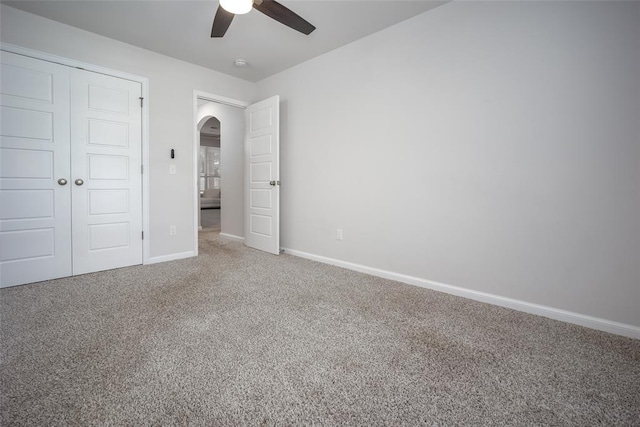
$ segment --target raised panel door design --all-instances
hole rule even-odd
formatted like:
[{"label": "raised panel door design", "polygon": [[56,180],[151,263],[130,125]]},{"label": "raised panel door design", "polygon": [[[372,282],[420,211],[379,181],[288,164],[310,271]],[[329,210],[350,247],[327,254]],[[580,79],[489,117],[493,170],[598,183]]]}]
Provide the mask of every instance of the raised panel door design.
[{"label": "raised panel door design", "polygon": [[73,180],[82,179],[83,185],[72,185],[73,208],[72,213],[74,231],[73,238],[73,272],[77,274],[109,269],[142,263],[142,233],[141,150],[141,111],[140,107],[141,85],[131,81],[80,70],[72,70],[71,89],[72,106],[71,110],[72,172]]},{"label": "raised panel door design", "polygon": [[272,220],[271,216],[259,215],[255,214],[251,214],[250,226],[250,230],[252,234],[260,235],[266,237],[272,237]]},{"label": "raised panel door design", "polygon": [[270,154],[272,152],[271,135],[265,135],[261,137],[256,137],[251,139],[250,154],[251,157],[266,155]]},{"label": "raised panel door design", "polygon": [[0,51],[1,78],[0,83],[0,180],[0,286],[5,287],[72,275],[71,245],[70,188],[56,183],[59,178],[69,179],[70,171],[69,102],[69,68],[62,66],[6,52]]},{"label": "raised panel door design", "polygon": [[10,286],[142,263],[141,135],[140,84],[133,82],[0,51],[0,111],[2,117],[0,127],[0,287]]},{"label": "raised panel door design", "polygon": [[54,228],[46,228],[44,229],[30,229],[0,232],[0,261],[4,262],[11,261],[17,262],[33,260],[39,258],[52,258],[55,254],[55,232]]},{"label": "raised panel door design", "polygon": [[129,156],[119,156],[100,154],[89,154],[87,157],[87,175],[90,180],[129,180]]},{"label": "raised panel door design", "polygon": [[53,137],[53,113],[49,112],[20,108],[14,108],[2,106],[0,110],[0,114],[2,118],[0,130],[0,134],[4,137],[11,137],[52,141]]},{"label": "raised panel door design", "polygon": [[129,223],[111,223],[107,224],[97,224],[89,226],[89,251],[93,252],[107,249],[126,248],[130,242],[130,236]]},{"label": "raised panel door design", "polygon": [[128,147],[128,133],[129,135],[128,123],[104,121],[100,120],[89,120],[88,127],[88,143],[90,144],[111,146],[120,147]]},{"label": "raised panel door design", "polygon": [[275,254],[279,253],[279,111],[279,97],[276,96],[252,105],[248,107],[245,113],[246,124],[245,151],[245,245]]},{"label": "raised panel door design", "polygon": [[261,130],[269,129],[273,126],[272,116],[273,110],[269,107],[265,108],[258,108],[254,110],[249,111],[249,128],[250,132],[257,132]]},{"label": "raised panel door design", "polygon": [[0,66],[0,75],[3,77],[0,80],[0,93],[3,95],[14,96],[26,99],[41,101],[49,103],[53,103],[53,81],[54,75],[52,72],[40,71],[29,68],[29,65],[22,67],[2,63]]},{"label": "raised panel door design", "polygon": [[130,197],[128,189],[117,190],[99,189],[95,189],[93,190],[88,190],[89,204],[89,215],[125,214],[129,212],[129,205]]},{"label": "raised panel door design", "polygon": [[0,220],[17,220],[39,218],[44,218],[53,219],[54,213],[54,190],[30,190],[26,189],[22,190],[6,190],[0,189]]},{"label": "raised panel door design", "polygon": [[[130,92],[119,87],[109,87],[100,83],[96,84],[89,84],[83,97],[88,100],[88,109],[106,112],[117,113],[127,115],[129,114],[130,100]],[[113,78],[108,76],[104,76],[108,78]]]},{"label": "raised panel door design", "polygon": [[[5,179],[53,179],[54,175],[54,161],[55,149],[51,146],[50,149],[40,150],[13,148],[0,148],[0,178]],[[69,171],[66,171],[67,176]]]},{"label": "raised panel door design", "polygon": [[255,184],[268,184],[272,179],[272,166],[273,166],[271,162],[263,162],[259,163],[252,163],[250,166],[250,183]]},{"label": "raised panel door design", "polygon": [[250,196],[251,205],[250,207],[254,209],[272,209],[271,190],[257,189],[252,189],[251,192],[251,198]]}]

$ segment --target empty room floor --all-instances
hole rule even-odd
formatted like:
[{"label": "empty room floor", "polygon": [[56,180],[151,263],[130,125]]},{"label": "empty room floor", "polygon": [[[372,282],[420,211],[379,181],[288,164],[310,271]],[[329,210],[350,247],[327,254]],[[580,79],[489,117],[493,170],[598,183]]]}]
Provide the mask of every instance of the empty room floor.
[{"label": "empty room floor", "polygon": [[201,232],[199,257],[159,264],[130,267],[0,290],[1,335],[0,400],[1,425],[158,424],[236,425],[241,424],[285,424],[574,425],[637,425],[640,418],[640,341],[614,335],[362,274],[287,255],[273,256],[246,247],[215,232]]}]

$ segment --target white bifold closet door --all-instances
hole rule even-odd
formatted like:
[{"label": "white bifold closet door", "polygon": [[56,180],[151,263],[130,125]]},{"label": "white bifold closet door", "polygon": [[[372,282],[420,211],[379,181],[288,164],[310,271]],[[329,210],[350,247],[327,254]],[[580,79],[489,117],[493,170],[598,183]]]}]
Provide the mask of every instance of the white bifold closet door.
[{"label": "white bifold closet door", "polygon": [[141,134],[140,83],[76,69],[2,51],[0,55],[1,64],[0,117],[0,287],[4,287],[142,263],[141,170]]}]

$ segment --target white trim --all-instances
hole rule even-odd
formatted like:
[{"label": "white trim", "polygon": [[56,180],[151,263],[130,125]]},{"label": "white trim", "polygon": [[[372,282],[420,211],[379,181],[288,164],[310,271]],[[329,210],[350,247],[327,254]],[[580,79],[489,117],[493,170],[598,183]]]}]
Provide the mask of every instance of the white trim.
[{"label": "white trim", "polygon": [[198,189],[199,183],[199,167],[198,163],[199,157],[199,148],[200,144],[199,140],[198,121],[198,99],[214,102],[241,108],[245,108],[249,104],[243,101],[225,97],[198,90],[193,90],[193,164],[194,172],[193,181],[194,185],[193,200],[194,222],[194,256],[198,256],[198,233],[201,228],[199,222],[199,193]]},{"label": "white trim", "polygon": [[225,233],[219,233],[219,235],[233,240],[239,241],[243,241],[245,240],[244,237],[229,234]]},{"label": "white trim", "polygon": [[515,310],[545,317],[594,329],[640,340],[640,327],[568,311],[551,307],[464,288],[393,272],[308,253],[291,249],[285,248],[285,253],[319,262],[336,266],[363,273],[458,296]]},{"label": "white trim", "polygon": [[198,254],[199,237],[198,235],[200,227],[200,222],[199,217],[200,213],[199,198],[199,166],[198,162],[199,152],[199,138],[197,113],[198,109],[198,102],[197,91],[194,89],[193,106],[193,120],[194,124],[193,143],[192,147],[193,151],[193,207],[194,235],[193,239],[194,243],[194,250],[196,257]]},{"label": "white trim", "polygon": [[182,259],[197,256],[193,251],[185,252],[154,257],[149,258],[147,264],[152,264],[170,261]]},{"label": "white trim", "polygon": [[150,118],[149,109],[150,103],[149,86],[149,82],[148,78],[143,78],[142,89],[143,104],[142,105],[142,165],[143,169],[142,178],[142,183],[143,187],[142,192],[143,198],[142,202],[143,224],[143,228],[145,239],[143,239],[143,264],[148,264],[150,259],[150,213],[149,208],[150,204],[149,200],[150,186],[150,142],[149,138],[150,132],[150,127],[149,122]]},{"label": "white trim", "polygon": [[146,264],[150,263],[150,255],[149,206],[149,166],[150,162],[149,151],[149,107],[150,103],[149,94],[149,78],[102,67],[67,58],[6,43],[0,41],[0,49],[9,52],[66,66],[78,68],[140,83],[142,96],[144,99],[142,110],[142,165],[144,172],[142,175],[142,228],[145,238],[143,242],[142,264]]},{"label": "white trim", "polygon": [[148,78],[132,74],[95,65],[39,51],[3,42],[0,42],[0,49],[17,54],[51,62],[70,67],[79,68],[89,71],[138,82],[146,81],[148,85]]},{"label": "white trim", "polygon": [[232,107],[246,108],[249,104],[249,103],[242,101],[209,93],[197,90],[194,90],[194,96],[195,98],[227,105],[234,106]]}]

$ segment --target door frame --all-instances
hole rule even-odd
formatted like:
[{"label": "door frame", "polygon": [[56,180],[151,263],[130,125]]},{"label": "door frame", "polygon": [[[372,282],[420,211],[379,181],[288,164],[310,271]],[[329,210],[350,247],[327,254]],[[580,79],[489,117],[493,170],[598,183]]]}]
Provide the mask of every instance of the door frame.
[{"label": "door frame", "polygon": [[149,100],[149,79],[144,77],[99,66],[19,46],[2,42],[0,42],[0,50],[6,51],[20,55],[75,68],[79,68],[89,71],[136,82],[141,83],[143,101],[141,122],[142,138],[142,155],[141,159],[143,168],[142,179],[142,231],[147,238],[143,239],[142,252],[142,264],[149,264],[149,207]]},{"label": "door frame", "polygon": [[198,99],[245,109],[250,104],[247,102],[218,95],[199,90],[194,89],[193,94],[193,172],[193,181],[194,187],[193,194],[194,246],[193,251],[196,257],[198,254],[198,238],[199,226],[198,222],[199,208],[199,148],[200,144],[199,139],[200,134],[198,128]]}]

